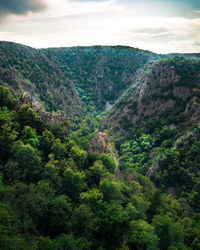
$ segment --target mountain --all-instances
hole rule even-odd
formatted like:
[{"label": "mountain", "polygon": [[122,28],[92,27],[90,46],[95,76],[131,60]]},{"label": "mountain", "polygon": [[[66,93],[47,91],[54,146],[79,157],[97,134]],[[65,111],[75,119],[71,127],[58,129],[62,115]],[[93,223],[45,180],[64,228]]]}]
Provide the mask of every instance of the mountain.
[{"label": "mountain", "polygon": [[[188,127],[193,123],[197,122],[199,118],[198,101],[200,90],[200,61],[198,60],[187,59],[183,57],[175,57],[161,60],[147,64],[146,67],[129,89],[127,89],[115,104],[109,114],[106,120],[107,127],[116,128],[116,131],[123,130],[123,134],[127,132],[127,128],[140,127],[140,128],[155,121],[160,122],[169,126],[173,124],[181,130]],[[148,130],[152,132],[150,128]]]},{"label": "mountain", "polygon": [[[148,64],[136,82],[127,90],[124,93],[115,104],[102,123],[102,129],[106,128],[115,139],[115,144],[119,152],[119,168],[123,171],[132,168],[151,179],[155,185],[163,191],[173,195],[180,199],[184,199],[189,201],[189,197],[193,196],[197,187],[200,174],[199,169],[200,163],[199,159],[200,141],[199,131],[200,109],[200,104],[199,100],[200,94],[200,60],[189,59],[184,57],[173,57],[153,62]],[[199,203],[193,205],[198,211]]]},{"label": "mountain", "polygon": [[168,55],[158,55],[150,52],[122,46],[101,46],[43,49],[39,50],[13,43],[0,42],[0,249],[29,249],[33,250],[74,249],[86,250],[101,249],[193,250],[200,249],[200,114],[200,61],[197,54],[182,55],[178,54]]},{"label": "mountain", "polygon": [[123,46],[94,46],[90,47],[82,47],[60,48],[55,48],[42,50],[50,59],[52,55],[56,58],[59,65],[74,82],[81,98],[90,108],[90,110],[99,112],[106,110],[106,102],[108,107],[114,103],[119,97],[135,80],[137,76],[148,61],[161,58],[161,56],[151,52]]},{"label": "mountain", "polygon": [[0,77],[1,83],[20,95],[25,94],[30,96],[37,105],[41,105],[47,111],[56,111],[60,109],[70,115],[75,115],[83,113],[84,106],[78,96],[72,80],[65,76],[64,72],[62,70],[55,62],[53,58],[50,61],[41,51],[22,45],[9,42],[0,42]]}]

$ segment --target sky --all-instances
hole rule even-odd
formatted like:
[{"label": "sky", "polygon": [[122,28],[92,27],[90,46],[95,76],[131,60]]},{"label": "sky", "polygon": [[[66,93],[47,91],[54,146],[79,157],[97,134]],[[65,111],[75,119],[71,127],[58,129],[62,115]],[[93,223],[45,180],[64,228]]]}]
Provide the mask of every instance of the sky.
[{"label": "sky", "polygon": [[200,0],[0,0],[0,40],[16,42],[36,48],[59,47],[99,45],[126,45],[159,53],[186,52],[200,52]]}]

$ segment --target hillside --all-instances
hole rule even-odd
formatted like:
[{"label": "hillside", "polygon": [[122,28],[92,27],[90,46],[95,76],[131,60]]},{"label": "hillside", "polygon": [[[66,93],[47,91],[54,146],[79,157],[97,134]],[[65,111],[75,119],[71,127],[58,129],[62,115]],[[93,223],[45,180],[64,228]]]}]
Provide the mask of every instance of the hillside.
[{"label": "hillside", "polygon": [[[77,142],[60,134],[60,130],[52,131],[48,124],[30,108],[27,104],[15,107],[12,96],[6,88],[0,86],[0,121],[1,125],[0,130],[0,169],[1,173],[0,192],[0,234],[1,238],[0,245],[1,249],[37,249],[41,250],[54,249],[145,249],[198,249],[199,239],[199,213],[198,182],[194,175],[190,182],[190,188],[184,190],[184,194],[188,195],[187,199],[179,199],[173,195],[174,189],[168,194],[157,188],[153,184],[148,178],[140,174],[138,170],[130,163],[123,167],[120,162],[120,170],[115,159],[115,150],[111,152],[105,148],[111,149],[110,138],[104,133],[96,133],[90,143],[90,152],[83,149],[81,145],[81,139],[87,138],[82,135]],[[143,152],[143,157],[152,145],[151,137],[143,135],[137,145]],[[199,152],[199,144],[196,140],[193,148],[191,154]],[[172,161],[177,158],[177,151],[169,151]],[[123,145],[125,158],[128,149],[127,145]],[[165,185],[166,179],[158,178]],[[103,146],[101,151],[96,142]],[[131,144],[136,147],[136,141]],[[169,159],[169,154],[165,156]]]},{"label": "hillside", "polygon": [[117,130],[122,129],[132,128],[135,126],[146,126],[147,123],[154,120],[161,121],[167,125],[173,124],[177,126],[181,129],[185,128],[191,124],[190,122],[196,123],[199,118],[198,109],[194,109],[198,104],[198,100],[200,89],[200,61],[196,60],[188,59],[181,57],[175,57],[149,63],[130,88],[126,90],[113,107],[107,118],[106,123],[109,123],[112,128],[116,128]]},{"label": "hillside", "polygon": [[[200,121],[200,60],[192,54],[188,56],[160,56],[150,52],[122,46],[108,47],[101,46],[46,49],[39,50],[13,43],[0,42],[0,249],[33,250],[95,250],[130,250],[200,250]],[[109,110],[105,112],[106,103],[111,105]]]},{"label": "hillside", "polygon": [[84,106],[78,96],[72,80],[66,77],[64,73],[55,62],[53,58],[50,60],[40,51],[29,47],[18,44],[6,42],[0,42],[0,78],[1,84],[8,87],[19,96],[23,94],[29,95],[37,105],[41,105],[46,111],[55,111],[60,110],[69,115],[79,115],[83,113],[83,108]]},{"label": "hillside", "polygon": [[74,82],[81,98],[90,108],[90,111],[104,111],[107,103],[113,104],[123,92],[125,90],[133,83],[143,67],[150,60],[154,60],[160,58],[161,56],[148,51],[145,51],[129,47],[119,46],[115,46],[111,47],[107,46],[95,46],[91,47],[82,47],[60,48],[54,48],[45,50],[41,50],[50,58],[54,55],[60,66],[65,72]]},{"label": "hillside", "polygon": [[102,126],[110,131],[116,139],[116,146],[119,151],[119,169],[126,172],[130,167],[151,179],[155,185],[163,191],[186,201],[197,211],[199,210],[199,201],[195,204],[193,199],[196,193],[200,174],[199,169],[199,158],[200,142],[199,130],[200,108],[199,98],[200,94],[200,60],[187,59],[183,57],[174,57],[155,62],[148,65],[141,76],[132,87],[127,90],[115,104],[105,120]]}]

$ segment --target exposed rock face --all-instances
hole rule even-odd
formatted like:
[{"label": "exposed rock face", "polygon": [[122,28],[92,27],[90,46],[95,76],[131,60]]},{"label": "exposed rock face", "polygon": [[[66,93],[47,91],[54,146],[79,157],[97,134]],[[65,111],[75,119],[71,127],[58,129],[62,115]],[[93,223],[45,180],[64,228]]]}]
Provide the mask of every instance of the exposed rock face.
[{"label": "exposed rock face", "polygon": [[188,137],[195,134],[195,131],[190,131],[188,132],[184,135],[180,136],[176,141],[174,145],[175,148],[177,148],[179,143],[181,143],[185,141]]},{"label": "exposed rock face", "polygon": [[176,86],[178,87],[174,87],[173,92],[173,93],[175,97],[178,97],[184,100],[188,98],[187,97],[191,96],[191,92],[192,93],[190,89],[182,86]]},{"label": "exposed rock face", "polygon": [[108,147],[107,142],[108,144],[108,139],[106,133],[98,132],[96,132],[90,143],[88,153],[89,151],[89,155],[90,154],[94,152],[97,152],[99,154],[108,152]]},{"label": "exposed rock face", "polygon": [[153,95],[154,94],[160,94],[162,89],[167,87],[169,85],[178,82],[179,78],[179,76],[175,74],[175,69],[173,66],[169,66],[167,65],[163,66],[159,64],[155,64],[150,67],[150,69],[143,76],[140,87],[137,92],[139,96],[138,100],[140,103],[143,99]]},{"label": "exposed rock face", "polygon": [[111,109],[113,105],[111,105],[107,100],[106,105],[106,111],[110,110]]},{"label": "exposed rock face", "polygon": [[95,152],[99,154],[106,153],[110,154],[114,160],[116,164],[116,173],[119,177],[120,173],[120,171],[118,165],[118,161],[117,154],[115,149],[115,145],[111,140],[106,133],[100,132],[96,132],[93,138],[91,139],[88,151],[89,154],[91,154]]},{"label": "exposed rock face", "polygon": [[18,108],[22,105],[27,104],[29,104],[32,109],[47,123],[54,124],[58,124],[62,126],[62,128],[65,132],[66,136],[69,136],[69,132],[68,119],[66,115],[63,116],[60,110],[58,110],[55,114],[44,112],[37,102],[32,98],[29,96],[22,95],[19,100],[15,103],[16,108]]},{"label": "exposed rock face", "polygon": [[172,186],[170,187],[166,190],[166,192],[167,194],[173,197],[174,196],[176,195],[176,189]]},{"label": "exposed rock face", "polygon": [[[138,75],[138,78],[129,90],[124,93],[120,99],[116,102],[111,111],[107,119],[104,124],[109,123],[112,127],[116,127],[121,128],[124,121],[130,125],[134,125],[135,123],[139,121],[143,122],[145,117],[151,117],[158,118],[160,114],[166,111],[175,110],[176,100],[184,102],[187,98],[191,98],[193,94],[193,90],[186,86],[180,86],[180,76],[176,72],[175,67],[167,64],[163,64],[161,61],[157,63],[151,63],[144,69],[143,73]],[[199,104],[196,98],[190,103],[186,109],[186,112],[191,109],[194,110]],[[197,115],[197,111],[194,112],[193,116],[200,117],[200,111]]]},{"label": "exposed rock face", "polygon": [[187,105],[185,110],[185,114],[189,114],[192,113],[191,119],[194,120],[199,120],[200,118],[200,101],[199,97],[195,96],[194,96]]},{"label": "exposed rock face", "polygon": [[149,168],[146,174],[146,175],[149,179],[154,176],[155,172],[157,172],[159,168],[159,160],[161,156],[159,155],[156,159],[156,160],[152,166],[152,167]]}]

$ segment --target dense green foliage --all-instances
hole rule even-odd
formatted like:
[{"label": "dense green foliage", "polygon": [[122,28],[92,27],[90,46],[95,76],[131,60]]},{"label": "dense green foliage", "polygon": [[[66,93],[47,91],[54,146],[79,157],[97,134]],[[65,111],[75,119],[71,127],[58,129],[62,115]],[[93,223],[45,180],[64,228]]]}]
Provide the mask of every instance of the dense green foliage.
[{"label": "dense green foliage", "polygon": [[[49,127],[25,104],[16,110],[11,96],[6,88],[0,87],[0,94],[8,97],[1,105],[0,116],[1,126],[0,130],[1,150],[1,172],[0,197],[1,207],[0,222],[1,234],[0,249],[114,249],[126,247],[132,249],[187,249],[187,246],[198,246],[198,238],[199,232],[197,199],[198,182],[194,183],[195,187],[185,198],[178,201],[154,188],[151,182],[145,177],[136,172],[140,165],[148,160],[147,154],[154,144],[153,139],[148,135],[143,135],[137,140],[122,145],[121,149],[123,153],[120,161],[124,162],[127,154],[130,164],[120,172],[115,172],[115,163],[110,155],[104,154],[91,156],[83,149],[81,139],[76,137],[76,142],[69,138],[59,139],[51,132]],[[172,162],[176,163],[176,151],[170,151],[173,157]],[[138,159],[130,161],[131,153],[129,146],[133,149],[132,154]],[[163,152],[162,164],[165,168],[164,158],[167,152],[167,147]],[[157,175],[157,180],[168,182]],[[199,149],[193,148],[193,155]]]},{"label": "dense green foliage", "polygon": [[5,42],[0,42],[0,83],[8,87],[19,95],[26,93],[32,97],[34,101],[39,101],[47,111],[55,111],[59,109],[71,115],[81,115],[84,113],[83,106],[77,95],[76,91],[71,81],[64,73],[60,67],[56,63],[54,57],[49,59],[40,51],[29,47],[18,44]]},{"label": "dense green foliage", "polygon": [[[111,47],[65,48],[40,51],[10,43],[1,43],[0,50],[0,174],[0,249],[37,249],[41,250],[54,249],[64,250],[93,249],[181,250],[192,249],[196,250],[200,248],[200,201],[199,196],[200,188],[200,143],[199,80],[200,62],[181,57],[168,58],[152,64],[157,64],[160,68],[159,74],[167,68],[173,68],[178,76],[173,82],[151,95],[139,104],[148,107],[149,103],[173,100],[174,104],[173,108],[160,112],[156,111],[150,115],[143,115],[134,123],[130,118],[137,112],[138,104],[133,97],[140,86],[132,86],[126,89],[132,81],[127,80],[121,86],[123,72],[133,74],[149,60],[158,57],[149,52],[125,47]],[[26,89],[40,100],[46,109],[50,111],[61,109],[63,113],[69,111],[72,115],[70,120],[71,132],[70,138],[59,124],[48,123],[27,104],[16,105],[17,94],[15,90],[19,86]],[[91,113],[83,114],[87,110],[80,108],[80,99],[72,97],[70,89],[66,102],[61,97],[67,73],[74,80],[80,94],[91,112],[96,115],[102,109],[106,101],[114,102],[125,89],[124,95],[116,103],[110,113],[103,113],[94,119]],[[102,127],[107,128],[110,138],[114,140],[117,151],[90,152],[90,143],[98,127],[98,122],[103,123]],[[102,89],[100,103],[94,104],[96,96],[93,78],[96,74],[100,79],[102,74],[107,77],[97,81]],[[175,87],[187,88],[191,91],[187,98],[176,97]],[[103,83],[106,78],[115,84],[110,93]],[[143,74],[151,72],[151,63],[145,66]],[[160,83],[159,75],[154,74],[154,84]],[[126,116],[125,109],[130,116],[121,118],[122,113]],[[105,119],[106,115],[109,119],[116,112],[113,120]],[[111,126],[118,120],[119,127]],[[9,87],[14,93],[13,96],[5,86]],[[72,108],[72,99],[77,106]],[[112,146],[106,141],[108,147]],[[62,99],[62,104],[57,102]],[[106,120],[101,122],[102,117]],[[51,94],[47,95],[48,90]]]},{"label": "dense green foliage", "polygon": [[134,79],[137,70],[141,68],[150,60],[158,59],[160,56],[151,52],[123,46],[115,46],[111,47],[107,46],[94,46],[90,47],[82,47],[60,48],[41,50],[51,59],[53,55],[57,59],[58,63],[66,73],[74,82],[81,98],[87,105],[92,113],[96,113],[96,111],[104,111],[107,101],[113,104],[126,88],[130,86]]}]

